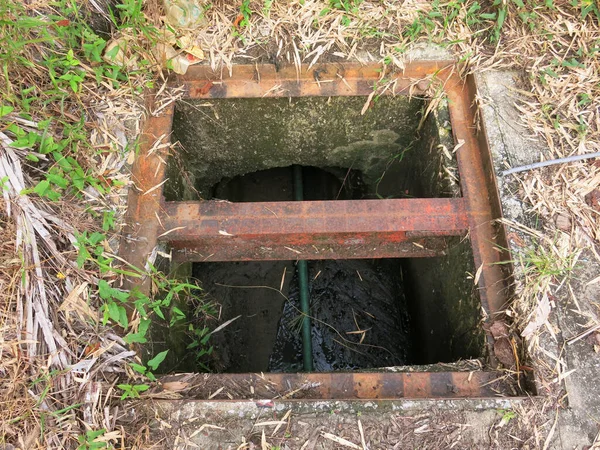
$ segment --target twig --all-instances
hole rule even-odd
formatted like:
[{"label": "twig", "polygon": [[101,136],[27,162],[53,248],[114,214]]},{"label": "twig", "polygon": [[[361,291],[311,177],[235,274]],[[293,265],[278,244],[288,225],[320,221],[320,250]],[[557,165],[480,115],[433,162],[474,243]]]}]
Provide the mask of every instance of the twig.
[{"label": "twig", "polygon": [[600,330],[600,324],[591,327],[585,331],[574,337],[569,339],[565,342],[569,345],[571,345],[576,342],[580,340],[597,330]]},{"label": "twig", "polygon": [[596,158],[600,157],[600,152],[591,153],[582,155],[575,155],[567,157],[535,163],[516,167],[506,170],[501,173],[502,176],[530,170],[534,169],[562,163],[566,163],[584,160],[592,158]]}]

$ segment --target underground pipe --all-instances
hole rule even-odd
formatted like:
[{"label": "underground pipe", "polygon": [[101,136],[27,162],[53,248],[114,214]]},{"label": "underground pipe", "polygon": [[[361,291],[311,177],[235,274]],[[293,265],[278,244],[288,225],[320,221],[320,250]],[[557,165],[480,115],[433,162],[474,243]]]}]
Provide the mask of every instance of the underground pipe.
[{"label": "underground pipe", "polygon": [[[313,371],[312,346],[309,297],[308,280],[308,269],[306,260],[299,260],[297,264],[301,310],[303,315],[302,322],[303,361],[303,365],[304,371],[309,372]],[[303,201],[303,190],[302,167],[298,165],[293,165],[294,191],[294,199],[297,201]]]}]

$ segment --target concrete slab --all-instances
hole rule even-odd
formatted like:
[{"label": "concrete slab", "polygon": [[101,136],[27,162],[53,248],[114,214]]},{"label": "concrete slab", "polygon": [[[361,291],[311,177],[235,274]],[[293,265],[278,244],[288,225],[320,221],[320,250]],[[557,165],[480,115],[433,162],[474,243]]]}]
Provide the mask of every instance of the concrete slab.
[{"label": "concrete slab", "polygon": [[[557,363],[550,355],[554,355],[566,363],[562,373],[569,373],[562,386],[566,392],[566,401],[562,401],[556,420],[557,426],[553,441],[549,442],[553,448],[570,449],[587,448],[598,440],[600,428],[600,354],[595,352],[593,345],[583,339],[570,345],[566,342],[584,331],[594,323],[598,323],[600,284],[587,284],[600,274],[600,267],[591,255],[585,255],[580,258],[576,271],[570,278],[571,291],[565,288],[555,291],[554,307],[550,319],[556,329],[556,340],[544,335],[539,339],[540,351],[535,357],[547,363],[549,367],[555,367]],[[481,98],[480,103],[495,167],[504,217],[514,221],[535,227],[535,221],[519,197],[519,186],[514,177],[504,178],[499,174],[506,168],[537,162],[547,150],[539,140],[532,137],[519,121],[520,114],[513,104],[519,100],[518,90],[522,85],[522,74],[515,72],[505,72],[487,71],[477,76],[478,87]],[[546,395],[548,391],[544,390],[540,393]],[[546,385],[554,380],[546,380]]]},{"label": "concrete slab", "polygon": [[[521,400],[500,399],[494,400],[408,400],[388,402],[361,402],[325,401],[321,402],[283,401],[270,405],[263,402],[234,402],[158,401],[144,407],[144,413],[150,421],[152,430],[158,438],[173,444],[172,448],[188,448],[217,449],[237,448],[244,442],[249,444],[247,448],[260,444],[264,429],[266,442],[284,449],[324,449],[341,448],[331,437],[324,434],[340,437],[356,445],[361,443],[359,424],[363,429],[365,443],[370,449],[413,448],[448,448],[453,445],[457,448],[488,448],[493,446],[493,437],[487,430],[501,422],[507,411],[512,411],[519,407]],[[504,445],[508,441],[501,439]]]}]

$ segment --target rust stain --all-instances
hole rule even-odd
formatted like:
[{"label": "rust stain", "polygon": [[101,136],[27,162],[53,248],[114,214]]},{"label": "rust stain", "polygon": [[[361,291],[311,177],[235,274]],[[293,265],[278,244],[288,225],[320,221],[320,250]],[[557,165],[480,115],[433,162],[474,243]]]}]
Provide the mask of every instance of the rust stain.
[{"label": "rust stain", "polygon": [[195,86],[191,88],[190,95],[194,97],[202,97],[207,96],[214,85],[215,84],[211,81],[207,81],[205,82],[199,86]]}]

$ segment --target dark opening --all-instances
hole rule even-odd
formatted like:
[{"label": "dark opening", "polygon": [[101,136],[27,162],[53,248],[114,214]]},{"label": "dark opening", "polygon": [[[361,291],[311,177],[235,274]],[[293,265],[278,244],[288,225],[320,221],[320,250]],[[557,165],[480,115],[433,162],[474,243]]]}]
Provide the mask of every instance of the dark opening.
[{"label": "dark opening", "polygon": [[[466,273],[472,265],[469,244],[456,239],[450,241],[448,256],[439,258],[409,259],[333,260],[309,261],[309,285],[311,306],[313,359],[316,371],[357,370],[455,361],[481,356],[483,343],[479,325],[479,311],[477,295]],[[298,297],[298,284],[295,261],[267,261],[263,262],[193,263],[192,277],[198,281],[208,297],[220,305],[220,321],[236,320],[210,338],[215,350],[207,364],[213,372],[293,372],[302,370],[301,316]],[[293,201],[293,182],[291,166],[262,171],[221,181],[211,190],[213,199],[232,201]],[[305,200],[367,199],[373,193],[364,182],[360,171],[336,168],[319,169],[314,167],[305,167],[303,171]]]},{"label": "dark opening", "polygon": [[[237,202],[294,201],[291,164],[303,165],[304,200],[351,200],[356,199],[452,197],[460,194],[448,113],[443,105],[424,118],[427,100],[383,96],[362,115],[365,97],[250,99],[215,99],[210,102],[177,103],[171,140],[179,142],[179,151],[168,160],[165,196],[168,201],[215,199]],[[448,238],[446,256],[434,258],[308,261],[311,308],[314,370],[373,370],[393,366],[436,364],[483,356],[484,341],[481,323],[481,304],[471,276],[475,273],[469,239]],[[189,263],[173,268],[201,285],[206,295],[220,305],[219,324],[238,318],[209,339],[215,350],[204,362],[212,372],[299,371],[302,365],[298,304],[298,284],[295,261],[269,262]],[[180,339],[159,338],[152,342],[151,354],[178,345],[180,351],[171,352],[164,370],[181,371],[199,370]]]}]

